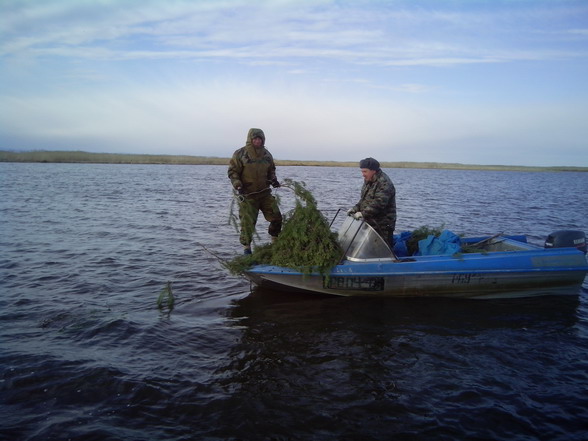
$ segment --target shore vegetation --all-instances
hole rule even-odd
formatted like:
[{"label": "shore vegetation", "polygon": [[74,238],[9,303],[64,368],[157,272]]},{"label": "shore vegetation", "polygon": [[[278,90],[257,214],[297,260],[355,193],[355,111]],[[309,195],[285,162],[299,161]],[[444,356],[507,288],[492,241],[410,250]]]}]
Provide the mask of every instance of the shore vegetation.
[{"label": "shore vegetation", "polygon": [[[116,153],[97,153],[81,151],[50,151],[46,150],[24,151],[16,151],[0,150],[0,162],[62,163],[87,163],[110,164],[160,164],[183,165],[228,165],[230,158],[181,155],[122,154]],[[381,167],[387,168],[436,169],[481,170],[508,171],[565,171],[588,172],[588,167],[562,166],[550,166],[542,167],[532,166],[484,165],[453,163],[423,162],[381,162]],[[295,160],[275,160],[277,166],[306,166],[329,167],[358,167],[358,162]]]}]

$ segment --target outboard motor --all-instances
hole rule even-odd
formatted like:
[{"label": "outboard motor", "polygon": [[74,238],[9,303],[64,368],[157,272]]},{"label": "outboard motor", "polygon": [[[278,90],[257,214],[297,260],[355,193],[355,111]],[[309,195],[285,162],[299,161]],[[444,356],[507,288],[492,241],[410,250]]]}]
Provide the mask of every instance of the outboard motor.
[{"label": "outboard motor", "polygon": [[562,230],[551,233],[545,241],[545,248],[551,248],[574,247],[586,254],[587,252],[587,246],[585,233],[581,231],[571,230]]}]

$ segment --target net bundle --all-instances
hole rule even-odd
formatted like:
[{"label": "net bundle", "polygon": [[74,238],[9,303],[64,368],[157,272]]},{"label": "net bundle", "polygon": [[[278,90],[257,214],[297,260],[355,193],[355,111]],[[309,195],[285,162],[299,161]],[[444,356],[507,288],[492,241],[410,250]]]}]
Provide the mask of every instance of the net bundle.
[{"label": "net bundle", "polygon": [[241,273],[256,264],[267,264],[290,268],[308,274],[315,272],[326,274],[338,263],[343,253],[337,239],[337,234],[331,231],[328,221],[319,210],[315,199],[304,183],[286,179],[281,187],[293,189],[296,197],[295,208],[285,216],[281,233],[274,243],[255,247],[252,255],[246,256],[240,256],[225,264],[232,273]]}]

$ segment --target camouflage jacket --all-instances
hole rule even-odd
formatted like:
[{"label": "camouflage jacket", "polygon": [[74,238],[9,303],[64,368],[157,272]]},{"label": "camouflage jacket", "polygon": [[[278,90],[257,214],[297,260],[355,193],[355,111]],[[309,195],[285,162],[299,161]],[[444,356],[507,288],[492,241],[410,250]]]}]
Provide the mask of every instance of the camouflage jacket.
[{"label": "camouflage jacket", "polygon": [[[275,171],[276,167],[272,156],[269,151],[265,148],[265,136],[262,130],[251,128],[247,136],[247,141],[245,146],[235,151],[230,161],[228,171],[228,176],[234,188],[242,187],[244,194],[259,193],[267,194],[264,190],[270,190],[269,185],[276,177]],[[257,135],[263,139],[263,146],[259,148],[253,146],[252,141]]]},{"label": "camouflage jacket", "polygon": [[352,212],[361,212],[366,221],[371,224],[383,228],[388,228],[394,231],[396,220],[396,211],[395,188],[391,180],[386,173],[379,169],[374,176],[371,181],[363,184],[361,192],[361,200],[352,208]]}]

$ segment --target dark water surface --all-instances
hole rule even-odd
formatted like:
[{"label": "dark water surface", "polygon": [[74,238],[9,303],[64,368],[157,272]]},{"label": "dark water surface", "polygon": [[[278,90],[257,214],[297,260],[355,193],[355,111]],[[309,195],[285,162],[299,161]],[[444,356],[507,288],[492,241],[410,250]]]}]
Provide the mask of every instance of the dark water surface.
[{"label": "dark water surface", "polygon": [[[0,171],[0,439],[12,440],[405,440],[585,440],[588,436],[588,293],[585,288],[575,296],[509,300],[361,299],[296,295],[250,289],[249,283],[228,274],[203,246],[226,259],[240,251],[237,234],[228,221],[232,199],[225,166],[193,166],[34,164],[2,164]],[[588,231],[588,174],[423,170],[388,170],[398,191],[399,230],[444,225],[459,234],[528,234],[531,242],[542,243],[548,234],[561,228]],[[350,206],[358,200],[361,178],[358,168],[279,167],[278,177],[305,181],[325,211]],[[172,282],[176,300],[173,310],[158,310],[157,297],[167,281]],[[292,208],[292,195],[285,189],[279,189],[284,211]],[[263,220],[258,228],[261,243],[268,240]]]}]

